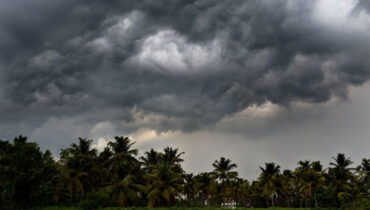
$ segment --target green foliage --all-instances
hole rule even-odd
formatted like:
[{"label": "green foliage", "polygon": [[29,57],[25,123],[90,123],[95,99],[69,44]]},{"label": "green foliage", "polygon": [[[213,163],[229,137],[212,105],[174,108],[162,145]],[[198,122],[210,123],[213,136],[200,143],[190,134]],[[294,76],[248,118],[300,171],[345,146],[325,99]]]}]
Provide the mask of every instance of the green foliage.
[{"label": "green foliage", "polygon": [[370,209],[370,199],[368,198],[366,199],[365,197],[363,200],[362,198],[359,202],[358,200],[358,204],[357,207],[360,208],[366,209]]},{"label": "green foliage", "polygon": [[26,137],[20,136],[15,138],[13,144],[6,141],[0,141],[0,174],[1,178],[0,185],[1,199],[0,208],[24,208],[37,205],[51,205],[47,200],[52,200],[52,178],[56,173],[56,166],[49,151],[42,153],[36,143],[28,142]]},{"label": "green foliage", "polygon": [[358,167],[351,167],[353,163],[350,159],[341,153],[332,158],[329,168],[324,168],[319,161],[304,160],[298,162],[298,167],[294,170],[281,170],[279,165],[273,162],[265,163],[264,167],[260,167],[261,172],[258,179],[250,182],[239,177],[236,170],[237,166],[229,159],[222,157],[212,164],[214,170],[210,172],[205,172],[194,175],[185,173],[181,166],[183,153],[177,148],[166,147],[162,152],[153,150],[145,152],[143,157],[137,157],[138,150],[133,148],[135,143],[128,137],[118,136],[100,153],[92,147],[92,139],[81,138],[69,147],[61,150],[60,159],[56,162],[49,151],[42,152],[36,143],[28,142],[26,137],[18,136],[12,142],[0,140],[0,209],[21,209],[25,208],[62,210],[66,209],[145,209],[149,207],[177,209],[199,209],[207,207],[209,209],[223,209],[219,207],[230,207],[237,209],[273,207],[269,209],[320,208],[370,209],[370,159],[364,158]]},{"label": "green foliage", "polygon": [[106,193],[100,192],[91,192],[86,195],[86,199],[83,200],[79,202],[78,206],[84,210],[89,210],[106,207],[109,205],[109,197]]},{"label": "green foliage", "polygon": [[[97,210],[154,210],[169,210],[167,209],[174,210],[205,210],[203,209],[212,210],[228,210],[231,208],[222,208],[214,207],[216,208],[210,207],[211,208],[197,207],[193,207],[189,208],[183,207],[160,208],[139,207],[130,207],[126,208],[120,207],[109,207],[105,208],[97,208]],[[44,208],[39,209],[41,210],[82,210],[81,208],[75,207],[46,207]],[[270,210],[309,210],[314,208],[285,208],[275,207],[273,208],[267,208]],[[265,208],[234,208],[232,209],[239,210],[258,209],[267,209]],[[339,210],[339,208],[326,208],[322,210]],[[316,209],[320,210],[321,208]]]}]

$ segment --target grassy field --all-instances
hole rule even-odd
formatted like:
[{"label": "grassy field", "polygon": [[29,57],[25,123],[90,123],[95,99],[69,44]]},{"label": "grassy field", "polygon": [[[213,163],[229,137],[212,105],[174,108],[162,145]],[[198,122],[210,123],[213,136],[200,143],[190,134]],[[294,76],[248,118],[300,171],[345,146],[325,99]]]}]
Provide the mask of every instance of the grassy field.
[{"label": "grassy field", "polygon": [[[110,207],[108,208],[99,208],[96,210],[134,210],[138,209],[143,210],[167,210],[171,209],[176,210],[195,210],[200,209],[205,210],[203,209],[212,210],[229,210],[232,208],[179,208],[175,207],[169,208],[152,208],[138,207],[124,208],[114,207]],[[83,210],[82,208],[70,207],[47,207],[40,209],[41,210]],[[270,210],[309,210],[312,208],[267,208]],[[265,208],[235,208],[233,209],[238,210],[257,209],[267,209]],[[338,208],[323,208],[321,209],[330,210],[334,210]]]}]

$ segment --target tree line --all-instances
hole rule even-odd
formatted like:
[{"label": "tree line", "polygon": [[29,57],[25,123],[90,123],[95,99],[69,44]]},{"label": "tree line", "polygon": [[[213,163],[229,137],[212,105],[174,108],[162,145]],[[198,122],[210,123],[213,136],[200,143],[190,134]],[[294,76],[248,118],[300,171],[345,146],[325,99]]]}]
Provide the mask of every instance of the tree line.
[{"label": "tree line", "polygon": [[163,151],[147,150],[143,156],[138,157],[138,150],[134,148],[134,142],[128,137],[116,136],[101,153],[92,147],[92,139],[79,138],[77,143],[73,143],[70,147],[61,150],[59,160],[54,159],[50,151],[41,151],[37,143],[27,141],[27,137],[19,136],[12,141],[0,140],[0,209],[7,209],[26,208],[48,206],[77,206],[87,209],[112,206],[129,207],[133,206],[164,207],[216,207],[220,206],[257,207],[337,207],[348,206],[352,208],[369,205],[370,179],[370,159],[364,158],[359,166],[353,168],[353,162],[343,154],[339,153],[330,163],[329,167],[324,168],[320,161],[300,160],[295,170],[283,170],[272,161],[260,167],[260,174],[258,179],[251,181],[238,177],[237,165],[229,159],[222,157],[213,163],[213,171],[196,174],[186,173],[181,166],[183,153],[176,148],[167,147]]}]

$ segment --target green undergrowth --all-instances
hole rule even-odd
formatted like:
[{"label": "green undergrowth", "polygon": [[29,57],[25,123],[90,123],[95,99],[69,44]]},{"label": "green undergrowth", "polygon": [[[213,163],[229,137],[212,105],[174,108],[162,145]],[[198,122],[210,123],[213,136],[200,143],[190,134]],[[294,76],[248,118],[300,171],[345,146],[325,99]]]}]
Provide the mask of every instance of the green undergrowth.
[{"label": "green undergrowth", "polygon": [[[205,210],[228,210],[232,209],[239,210],[258,209],[268,209],[266,208],[210,208],[181,208],[177,207],[163,208],[157,208],[137,207],[123,208],[117,207],[109,207],[105,208],[99,208],[95,210],[196,210],[200,209]],[[83,208],[73,207],[45,207],[40,209],[41,210],[84,210]],[[267,208],[270,210],[310,210],[313,208]],[[335,210],[338,208],[319,208],[315,210]]]}]

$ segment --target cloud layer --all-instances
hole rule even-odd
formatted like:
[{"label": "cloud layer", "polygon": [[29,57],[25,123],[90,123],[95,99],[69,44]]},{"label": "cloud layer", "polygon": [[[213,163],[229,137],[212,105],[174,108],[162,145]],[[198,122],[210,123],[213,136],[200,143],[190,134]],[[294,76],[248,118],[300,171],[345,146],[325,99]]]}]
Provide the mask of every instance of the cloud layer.
[{"label": "cloud layer", "polygon": [[[369,80],[370,32],[370,8],[367,1],[344,0],[339,3],[333,0],[322,1],[264,0],[253,1],[171,0],[154,1],[146,0],[120,1],[92,1],[2,0],[0,4],[0,118],[0,130],[5,137],[11,137],[20,132],[40,137],[54,130],[64,142],[74,133],[91,132],[99,125],[108,126],[111,133],[130,133],[144,127],[158,132],[172,130],[191,131],[204,129],[214,126],[220,129],[227,127],[227,121],[239,112],[249,117],[254,108],[278,110],[287,108],[294,112],[296,104],[316,105],[328,103],[334,99],[347,98],[348,87],[361,85]],[[246,130],[252,132],[251,125],[246,124]],[[66,143],[44,143],[59,146]]]}]

